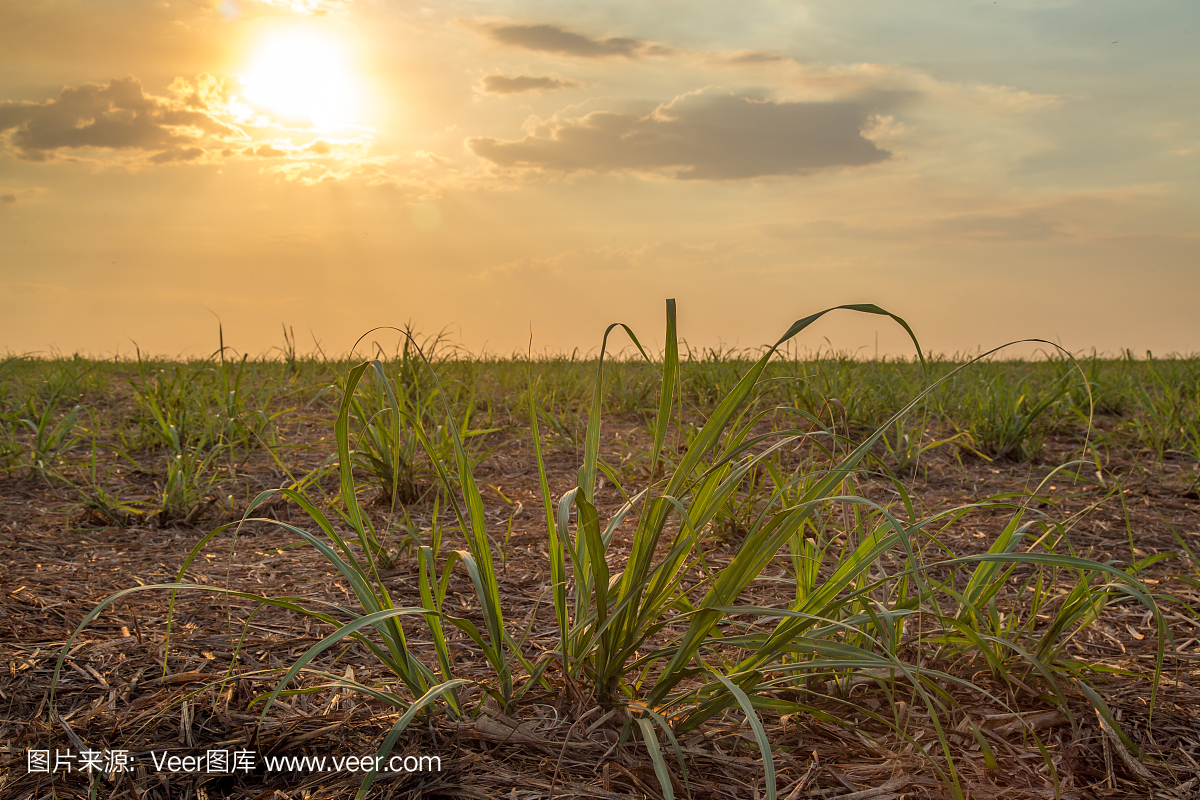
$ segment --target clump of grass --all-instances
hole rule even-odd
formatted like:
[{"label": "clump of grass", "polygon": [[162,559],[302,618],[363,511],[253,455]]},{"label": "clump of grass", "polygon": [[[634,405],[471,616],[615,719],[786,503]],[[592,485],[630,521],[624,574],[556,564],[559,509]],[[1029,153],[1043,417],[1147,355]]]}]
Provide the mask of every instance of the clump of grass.
[{"label": "clump of grass", "polygon": [[151,364],[139,361],[139,376],[131,384],[137,404],[142,413],[145,440],[178,453],[184,450],[208,451],[222,450],[230,460],[241,457],[260,447],[273,445],[273,422],[285,409],[268,411],[273,397],[269,391],[252,397],[247,385],[247,356],[235,361],[216,360],[215,353],[212,358],[195,364],[167,366],[155,369]]},{"label": "clump of grass", "polygon": [[[428,445],[430,462],[453,462],[454,448],[450,427],[436,423],[443,409],[455,420],[454,430],[462,442],[496,432],[496,427],[473,428],[473,419],[477,406],[473,383],[468,380],[469,390],[448,398],[445,387],[434,371],[433,352],[441,341],[441,336],[427,340],[425,346],[431,351],[428,355],[417,344],[411,326],[401,330],[404,341],[398,358],[391,362],[391,371],[378,359],[374,360],[369,383],[361,382],[353,393],[350,408],[354,446],[352,453],[353,463],[370,477],[382,503],[392,507],[414,503],[422,495],[420,458]],[[468,461],[472,469],[486,454],[474,453]],[[426,468],[426,476],[434,471]]]},{"label": "clump of grass", "polygon": [[[1095,416],[1123,417],[1135,407],[1136,382],[1135,377],[1124,362],[1114,362],[1098,358],[1094,352],[1086,361],[1079,360],[1084,365],[1085,383],[1073,383],[1065,397],[1066,402],[1075,418],[1088,425]],[[1069,366],[1066,359],[1060,359],[1064,368]]]},{"label": "clump of grass", "polygon": [[1189,369],[1187,363],[1177,359],[1156,359],[1149,352],[1142,367],[1151,380],[1138,383],[1139,413],[1135,414],[1132,421],[1138,438],[1148,446],[1157,460],[1161,461],[1170,455],[1189,455],[1200,460],[1200,375]]},{"label": "clump of grass", "polygon": [[[738,416],[775,350],[828,312],[802,319],[739,380],[700,429],[673,471],[654,487],[637,494],[602,526],[594,500],[596,479],[601,469],[598,456],[603,345],[578,486],[559,499],[555,515],[539,448],[537,452],[549,537],[554,606],[560,633],[559,659],[569,682],[584,681],[601,705],[626,708],[626,728],[635,727],[649,750],[665,796],[674,796],[658,741],[660,730],[677,749],[673,732],[663,715],[672,707],[691,701],[700,705],[679,724],[684,729],[696,726],[731,703],[745,710],[763,751],[769,798],[775,795],[770,748],[747,691],[756,693],[757,682],[746,678],[760,672],[725,674],[723,670],[692,667],[704,648],[743,592],[805,521],[815,504],[836,492],[866,451],[859,451],[812,485],[804,496],[803,512],[779,508],[761,513],[728,566],[707,576],[708,590],[697,604],[682,587],[692,569],[703,564],[698,533],[723,510],[743,479],[774,447],[756,455],[751,448],[765,439],[751,434],[762,413],[742,419]],[[679,368],[674,303],[668,302],[667,342],[650,475],[663,455]],[[614,535],[636,504],[639,509],[631,549],[621,571],[612,575],[607,555]],[[652,638],[664,632],[676,613],[691,621],[685,632],[673,634],[670,645],[656,647],[650,655],[640,655]],[[680,683],[699,674],[707,676],[713,688],[680,689]],[[865,313],[888,314],[875,306],[848,307]],[[573,537],[569,520],[572,507],[576,518]],[[573,581],[566,580],[568,560]],[[667,554],[658,559],[661,543]]]},{"label": "clump of grass", "polygon": [[911,418],[901,418],[883,426],[880,444],[886,466],[905,476],[915,476],[925,455],[943,447],[962,444],[967,437],[965,431],[947,436],[938,437],[931,435],[931,429],[927,427],[928,417],[915,416]]},{"label": "clump of grass", "polygon": [[276,392],[262,389],[254,395],[248,385],[248,357],[228,361],[222,335],[221,347],[208,358],[198,363],[157,367],[138,356],[138,376],[130,382],[141,417],[141,441],[129,443],[131,447],[148,443],[164,452],[163,477],[159,490],[158,517],[159,523],[178,522],[192,523],[220,498],[215,489],[224,474],[234,475],[238,463],[257,447],[274,445],[274,420],[291,409],[270,409]]},{"label": "clump of grass", "polygon": [[1001,375],[982,380],[968,393],[960,394],[957,408],[944,412],[958,425],[959,433],[964,435],[967,449],[988,460],[1008,460],[1027,461],[1042,453],[1048,429],[1048,417],[1055,405],[1069,388],[1064,381],[1037,396],[1026,378],[1006,379]]},{"label": "clump of grass", "polygon": [[82,427],[79,423],[83,408],[78,404],[64,410],[59,398],[53,396],[47,399],[30,395],[21,409],[9,415],[16,427],[25,433],[24,445],[14,436],[10,443],[10,459],[14,454],[21,460],[31,476],[62,478],[61,471],[66,456],[79,447],[83,440]]},{"label": "clump of grass", "polygon": [[420,495],[415,462],[420,443],[411,420],[414,412],[412,398],[401,382],[399,387],[380,370],[372,375],[374,379],[369,388],[360,388],[351,403],[352,415],[356,423],[356,445],[352,454],[355,463],[371,475],[383,503],[393,506],[397,503],[404,505],[416,502]]},{"label": "clump of grass", "polygon": [[33,383],[10,392],[10,386],[15,382],[13,374],[21,366],[30,366],[31,360],[24,357],[10,358],[0,365],[0,373],[5,379],[0,388],[0,461],[6,470],[25,468],[30,476],[66,481],[63,471],[66,457],[81,446],[87,433],[82,423],[83,405],[73,401],[82,397],[82,379],[94,370],[85,360],[76,356],[69,360],[57,360],[41,366]]}]

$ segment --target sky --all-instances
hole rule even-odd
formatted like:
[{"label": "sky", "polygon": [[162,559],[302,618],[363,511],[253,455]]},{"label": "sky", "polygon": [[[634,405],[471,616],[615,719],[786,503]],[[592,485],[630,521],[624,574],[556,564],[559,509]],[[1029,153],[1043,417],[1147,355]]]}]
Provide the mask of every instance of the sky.
[{"label": "sky", "polygon": [[[283,346],[286,325],[302,352],[348,353],[360,337],[394,347],[389,325],[439,335],[475,354],[595,351],[609,322],[627,322],[650,349],[662,347],[665,298],[678,302],[680,335],[691,348],[750,348],[774,341],[798,318],[841,303],[874,303],[907,319],[927,351],[961,355],[1033,337],[1074,352],[1200,353],[1200,4],[1193,1],[947,0],[782,0],[625,2],[318,0],[5,0],[0,5],[0,353],[205,356],[224,343],[256,357]],[[903,331],[885,318],[838,312],[802,335],[800,348],[874,355],[913,353]]]}]

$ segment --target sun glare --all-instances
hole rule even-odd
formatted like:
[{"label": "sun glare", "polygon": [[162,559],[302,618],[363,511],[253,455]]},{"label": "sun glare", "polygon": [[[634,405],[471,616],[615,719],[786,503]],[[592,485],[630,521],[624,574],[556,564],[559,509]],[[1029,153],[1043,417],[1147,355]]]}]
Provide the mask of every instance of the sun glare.
[{"label": "sun glare", "polygon": [[313,30],[293,29],[272,33],[261,42],[243,77],[246,85],[245,96],[251,104],[267,111],[284,122],[310,123],[320,128],[335,127],[353,122],[358,109],[359,81],[352,69],[345,49],[337,39]]}]

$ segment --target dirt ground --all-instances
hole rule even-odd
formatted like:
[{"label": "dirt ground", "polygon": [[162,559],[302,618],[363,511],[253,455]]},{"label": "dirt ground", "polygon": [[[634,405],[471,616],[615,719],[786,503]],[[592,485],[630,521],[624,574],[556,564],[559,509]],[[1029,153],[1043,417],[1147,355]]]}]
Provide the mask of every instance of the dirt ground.
[{"label": "dirt ground", "polygon": [[[249,616],[249,606],[197,591],[179,594],[163,666],[170,592],[160,589],[131,593],[110,606],[72,642],[52,698],[52,674],[64,645],[88,612],[114,591],[173,581],[187,552],[222,519],[173,526],[142,519],[120,528],[85,512],[71,487],[11,473],[0,485],[0,798],[352,798],[363,776],[351,770],[318,773],[266,769],[265,758],[280,755],[373,755],[398,714],[357,694],[330,690],[281,697],[264,720],[249,702],[275,685],[255,671],[288,665],[329,630],[275,608]],[[949,735],[959,780],[969,798],[1200,798],[1200,619],[1187,607],[1200,608],[1194,565],[1172,557],[1152,565],[1142,576],[1159,594],[1172,633],[1154,706],[1150,705],[1158,642],[1152,619],[1133,602],[1115,605],[1067,651],[1113,670],[1091,678],[1142,755],[1135,758],[1101,722],[1082,693],[1069,689],[1070,720],[1037,696],[983,674],[966,675],[1021,714],[975,695],[957,698],[977,722],[996,762],[991,769],[975,735],[951,713]],[[508,715],[486,704],[477,719],[460,723],[441,715],[405,731],[394,753],[441,758],[441,771],[404,771],[378,779],[371,796],[401,798],[661,797],[652,764],[640,742],[619,742],[619,725],[567,689],[553,666],[546,674],[553,691],[536,688]],[[762,716],[773,744],[778,797],[856,800],[951,796],[922,750],[937,748],[928,711],[917,702],[864,685],[850,708],[834,690],[805,700],[829,715]],[[1107,485],[1119,478],[1124,502],[1096,482],[1073,482],[1061,473],[1050,480],[1034,508],[1067,523],[1072,544],[1082,556],[1122,561],[1181,549],[1171,530],[1200,549],[1200,506],[1191,462],[1154,463],[1145,453],[1123,452],[1106,465]],[[504,557],[498,574],[509,629],[529,632],[523,647],[531,657],[555,647],[557,634],[546,592],[549,568],[536,468],[527,432],[501,444],[478,469],[496,550]],[[218,536],[187,573],[188,582],[347,602],[348,587],[311,547],[290,547],[298,538],[264,521]],[[742,715],[729,712],[680,739],[688,770],[686,787],[677,768],[676,796],[702,799],[765,797],[763,762]],[[1037,463],[992,463],[935,452],[908,485],[922,513],[930,513],[1005,492],[1030,492],[1077,445],[1053,439]],[[976,513],[938,534],[958,555],[984,551],[1012,512]],[[227,486],[237,516],[254,492],[284,484],[287,475],[263,455],[242,467],[238,484]],[[415,557],[402,549],[384,577],[397,605],[419,605]],[[389,680],[377,662],[357,645],[324,668],[367,684]],[[182,759],[211,750],[251,753],[256,766],[226,775],[188,768]],[[82,751],[128,751],[134,763],[127,771],[103,778],[81,771],[78,757]],[[572,486],[578,461],[571,446],[559,445],[547,456],[556,495]],[[457,675],[484,679],[490,668],[464,637],[451,651]],[[618,461],[639,426],[606,419],[604,450]],[[75,756],[74,771],[30,772],[30,750]],[[291,469],[312,469],[324,460],[332,446],[287,450]],[[713,538],[710,565],[728,562],[740,540],[735,529]],[[889,482],[879,476],[860,479],[857,491],[882,503],[894,499]],[[912,740],[899,737],[870,716],[875,709],[891,718],[895,701]],[[461,614],[472,615],[470,584],[463,572],[450,587]],[[266,513],[301,526],[308,521],[297,507],[273,502]],[[133,472],[122,477],[129,491],[152,491],[152,476]],[[787,589],[755,589],[756,601],[786,603]],[[432,659],[432,646],[413,625],[414,650]],[[599,494],[602,515],[620,502],[611,486]],[[429,502],[409,509],[418,527],[429,524]],[[297,428],[283,438],[296,445],[317,435]],[[178,771],[155,766],[171,755],[180,757]],[[375,504],[370,512],[384,528],[388,509]]]}]

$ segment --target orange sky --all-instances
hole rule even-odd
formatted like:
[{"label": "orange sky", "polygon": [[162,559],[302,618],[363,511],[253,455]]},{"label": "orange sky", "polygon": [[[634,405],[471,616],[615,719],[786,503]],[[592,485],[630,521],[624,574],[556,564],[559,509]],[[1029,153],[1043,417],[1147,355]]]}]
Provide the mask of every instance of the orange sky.
[{"label": "orange sky", "polygon": [[[907,317],[929,350],[962,353],[1024,337],[1049,338],[1074,351],[1200,352],[1199,56],[1200,6],[1193,2],[813,2],[548,4],[529,2],[411,4],[378,0],[6,0],[0,6],[0,351],[50,352],[206,354],[216,348],[218,318],[228,344],[255,355],[282,344],[281,325],[294,326],[302,348],[343,353],[372,326],[412,324],[425,334],[443,330],[472,351],[593,349],[609,321],[629,322],[652,345],[661,341],[663,298],[678,298],[681,335],[697,346],[755,346],[775,338],[797,317],[840,303],[874,302]],[[803,344],[864,352],[908,352],[902,332],[875,319],[849,315],[821,324]]]}]

